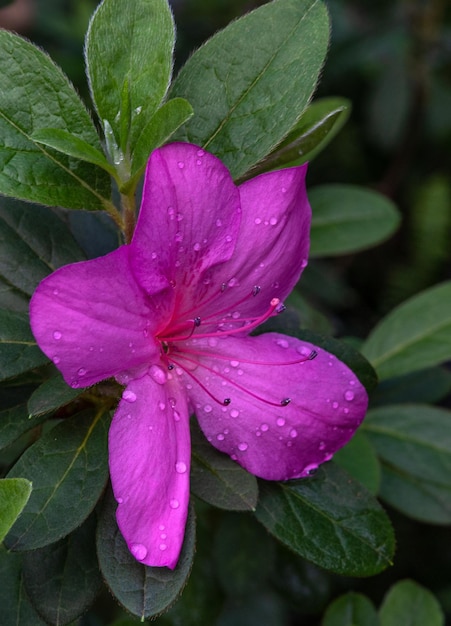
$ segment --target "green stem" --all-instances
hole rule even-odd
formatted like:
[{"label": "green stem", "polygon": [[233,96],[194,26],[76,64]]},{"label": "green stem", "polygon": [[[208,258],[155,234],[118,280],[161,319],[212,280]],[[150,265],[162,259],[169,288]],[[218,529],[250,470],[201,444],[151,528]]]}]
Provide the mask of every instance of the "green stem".
[{"label": "green stem", "polygon": [[136,208],[135,197],[134,193],[127,195],[121,194],[122,205],[124,209],[124,229],[125,242],[128,244],[131,240],[134,232],[136,216]]}]

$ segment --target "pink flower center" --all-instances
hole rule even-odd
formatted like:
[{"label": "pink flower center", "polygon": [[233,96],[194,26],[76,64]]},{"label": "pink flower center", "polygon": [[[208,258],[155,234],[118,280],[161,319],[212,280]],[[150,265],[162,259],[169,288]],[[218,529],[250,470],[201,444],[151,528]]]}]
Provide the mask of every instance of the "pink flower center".
[{"label": "pink flower center", "polygon": [[[195,315],[196,309],[191,309],[181,313],[157,338],[161,344],[161,359],[170,372],[176,366],[182,370],[217,403],[227,406],[232,402],[233,397],[217,398],[194,373],[199,367],[213,376],[218,377],[226,383],[257,400],[276,407],[286,406],[291,402],[291,398],[285,397],[275,401],[258,395],[232,378],[212,367],[207,363],[213,360],[228,361],[232,364],[237,362],[254,365],[284,366],[297,364],[314,359],[317,355],[316,350],[290,360],[278,361],[247,360],[239,356],[235,361],[227,354],[216,351],[198,349],[193,339],[211,339],[210,346],[214,345],[214,340],[236,335],[247,336],[251,331],[271,317],[284,311],[285,307],[278,298],[272,298],[266,311],[257,317],[241,317],[238,307],[250,299],[259,295],[261,291],[260,286],[254,286],[249,294],[237,302],[203,317]],[[197,310],[212,302],[219,294],[215,294],[207,300],[199,304]],[[222,294],[227,287],[224,283],[221,287]],[[222,345],[218,341],[218,348]]]}]

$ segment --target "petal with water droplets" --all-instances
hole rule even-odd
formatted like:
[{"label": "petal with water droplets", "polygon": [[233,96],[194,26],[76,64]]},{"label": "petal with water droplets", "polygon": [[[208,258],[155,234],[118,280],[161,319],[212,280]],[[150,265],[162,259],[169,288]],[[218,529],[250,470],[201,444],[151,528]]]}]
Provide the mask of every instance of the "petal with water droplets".
[{"label": "petal with water droplets", "polygon": [[149,374],[137,380],[130,382],[126,390],[134,399],[132,404],[123,397],[114,416],[109,433],[109,450],[111,481],[118,506],[116,514],[119,528],[127,543],[131,553],[142,563],[152,566],[166,566],[173,569],[176,565],[183,542],[189,499],[190,444],[189,417],[185,398],[175,383],[158,384]]},{"label": "petal with water droplets", "polygon": [[135,274],[145,290],[152,294],[171,285],[179,289],[179,307],[185,308],[200,297],[204,298],[209,289],[209,284],[203,282],[204,272],[211,267],[229,260],[233,253],[240,223],[240,204],[238,191],[226,167],[214,156],[191,144],[183,143],[172,143],[156,150],[151,154],[147,167],[140,214],[131,246]]},{"label": "petal with water droplets", "polygon": [[[189,395],[203,432],[215,447],[228,454],[253,474],[269,480],[284,480],[308,475],[348,442],[363,419],[368,403],[366,391],[352,371],[335,357],[323,350],[294,338],[273,333],[243,338],[227,337],[220,339],[213,350],[206,340],[197,340],[195,344],[186,341],[185,359],[190,359],[191,368],[195,359],[198,367],[190,372],[190,378],[198,380],[201,384],[193,384]],[[224,398],[231,400],[224,405]],[[178,363],[183,364],[183,356]]]},{"label": "petal with water droplets", "polygon": [[[217,283],[223,283],[230,286],[222,297],[221,309],[229,305],[233,312],[233,304],[248,296],[245,302],[239,305],[240,317],[259,316],[265,312],[272,298],[285,299],[294,287],[307,263],[310,239],[311,211],[306,192],[305,181],[307,166],[301,166],[263,174],[243,184],[239,188],[242,211],[242,219],[234,256],[227,264],[218,267],[212,278]],[[250,296],[257,291],[256,296]]]},{"label": "petal with water droplets", "polygon": [[128,246],[122,247],[103,257],[62,267],[41,282],[34,293],[30,306],[30,316],[32,331],[41,349],[59,368],[68,384],[82,387],[89,386],[124,371],[153,361],[159,350],[152,338],[150,320],[154,326],[157,321],[155,313],[150,307],[134,278],[129,263]]}]

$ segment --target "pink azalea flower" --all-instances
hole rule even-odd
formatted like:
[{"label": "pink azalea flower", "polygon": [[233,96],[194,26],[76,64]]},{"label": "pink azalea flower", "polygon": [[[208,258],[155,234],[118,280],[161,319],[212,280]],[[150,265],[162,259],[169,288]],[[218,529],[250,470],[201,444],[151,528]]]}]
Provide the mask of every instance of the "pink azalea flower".
[{"label": "pink azalea flower", "polygon": [[307,476],[349,440],[363,418],[367,405],[367,394],[353,372],[332,355],[298,339],[274,333],[250,337],[251,330],[282,309],[282,301],[292,290],[307,262],[311,213],[305,190],[305,166],[267,173],[236,187],[224,165],[212,155],[190,144],[172,144],[154,151],[148,163],[140,212],[133,240],[104,257],[60,268],[40,283],[31,301],[31,324],[37,342],[72,387],[87,387],[114,376],[125,388],[111,424],[109,436],[110,473],[116,501],[118,525],[134,557],[146,565],[175,567],[183,541],[189,496],[190,446],[189,417],[194,412],[207,439],[254,475],[270,480],[284,480]]}]

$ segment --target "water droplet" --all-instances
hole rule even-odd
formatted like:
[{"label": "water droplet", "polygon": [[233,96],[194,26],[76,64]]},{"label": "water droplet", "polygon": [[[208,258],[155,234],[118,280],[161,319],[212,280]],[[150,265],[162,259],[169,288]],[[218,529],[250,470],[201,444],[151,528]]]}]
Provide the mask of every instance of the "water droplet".
[{"label": "water droplet", "polygon": [[354,392],[350,391],[346,391],[344,395],[345,399],[345,400],[350,401],[354,400],[355,395]]},{"label": "water droplet", "polygon": [[53,293],[56,297],[59,293],[58,289],[54,289],[53,292]]},{"label": "water droplet", "polygon": [[212,410],[212,406],[208,404],[207,404],[203,406],[205,413],[210,413]]},{"label": "water droplet", "polygon": [[176,499],[171,499],[169,504],[172,509],[176,509],[179,508],[180,504],[178,500]]},{"label": "water droplet", "polygon": [[200,243],[195,243],[193,247],[195,251],[199,251],[201,247]]},{"label": "water droplet", "polygon": [[225,438],[224,434],[220,433],[216,437],[218,441],[223,441]]},{"label": "water droplet", "polygon": [[155,260],[157,258],[157,254],[156,252],[152,252],[151,255],[151,259]]},{"label": "water droplet", "polygon": [[271,217],[269,221],[269,224],[272,225],[276,225],[278,221],[276,217]]},{"label": "water droplet", "polygon": [[85,368],[80,368],[78,371],[78,376],[82,377],[86,375],[87,371]]},{"label": "water droplet", "polygon": [[56,356],[54,356],[53,359],[54,364],[56,365],[61,362],[59,361],[61,360],[60,357]]},{"label": "water droplet", "polygon": [[142,110],[142,106],[139,106],[134,109],[136,110],[134,110],[136,115],[139,115],[140,114]]},{"label": "water droplet", "polygon": [[301,269],[305,269],[305,268],[308,264],[308,260],[305,258],[304,258],[301,263]]},{"label": "water droplet", "polygon": [[295,438],[299,435],[298,434],[297,430],[293,428],[294,429],[291,429],[289,434],[291,438]]},{"label": "water droplet", "polygon": [[238,449],[241,451],[246,451],[248,448],[248,444],[244,442],[242,442],[238,444]]},{"label": "water droplet", "polygon": [[350,386],[354,386],[356,384],[355,381],[356,380],[352,380],[350,381],[349,382]]},{"label": "water droplet", "polygon": [[225,241],[228,243],[232,242],[233,239],[232,236],[228,235],[225,237]]},{"label": "water droplet", "polygon": [[238,369],[237,372],[238,375],[241,376],[245,373],[244,372],[242,369]]},{"label": "water droplet", "polygon": [[281,190],[282,193],[286,193],[287,189],[284,187],[282,187]]},{"label": "water droplet", "polygon": [[236,311],[232,313],[232,318],[234,319],[238,319],[240,317],[240,313],[237,311]]},{"label": "water droplet", "polygon": [[123,498],[119,497],[118,496],[117,501],[119,504],[123,503]]},{"label": "water droplet", "polygon": [[345,414],[348,414],[349,413],[349,409],[348,408],[344,408],[343,410]]},{"label": "water droplet", "polygon": [[151,366],[149,370],[149,374],[154,381],[159,384],[162,385],[166,382],[167,378],[166,374],[162,368],[155,364]]},{"label": "water droplet", "polygon": [[216,221],[216,225],[217,227],[221,227],[222,225],[222,221],[221,219],[217,219]]},{"label": "water droplet", "polygon": [[179,230],[175,235],[175,240],[177,243],[181,243],[183,240],[183,235]]},{"label": "water droplet", "polygon": [[180,461],[178,463],[177,461],[175,468],[176,468],[176,472],[182,474],[186,472],[187,471],[187,467],[185,463]]},{"label": "water droplet", "polygon": [[176,422],[180,421],[180,417],[181,417],[179,413],[177,412],[179,411],[173,410],[173,417]]},{"label": "water droplet", "polygon": [[230,413],[231,417],[233,418],[237,418],[239,415],[239,411],[235,409],[233,409]]},{"label": "water droplet", "polygon": [[62,337],[62,333],[59,331],[54,331],[53,334],[53,338],[56,340],[60,340]]},{"label": "water droplet", "polygon": [[201,157],[204,156],[205,152],[204,150],[200,149],[197,152],[197,156]]},{"label": "water droplet", "polygon": [[316,464],[310,464],[305,467],[303,474],[305,475],[309,475],[309,476],[313,475],[317,472],[318,468],[318,465]]},{"label": "water droplet", "polygon": [[265,423],[263,423],[260,427],[261,431],[265,432],[269,430],[269,425]]},{"label": "water droplet", "polygon": [[283,339],[278,339],[276,342],[277,345],[285,349],[289,347],[289,344],[287,340]]},{"label": "water droplet", "polygon": [[167,538],[167,534],[165,533],[161,533],[160,536],[161,539],[165,540]]},{"label": "water droplet", "polygon": [[202,160],[198,159],[196,162],[196,163],[198,166],[202,165]]},{"label": "water droplet", "polygon": [[160,410],[163,410],[161,411],[165,410],[166,406],[164,402],[160,402],[159,405]]},{"label": "water droplet", "polygon": [[337,409],[339,407],[339,403],[337,402],[333,402],[332,405],[333,409]]},{"label": "water droplet", "polygon": [[147,555],[147,548],[143,544],[137,543],[133,543],[135,544],[131,544],[130,549],[131,552],[136,559],[141,561],[145,559]]},{"label": "water droplet", "polygon": [[163,543],[162,542],[159,546],[159,548],[161,551],[165,551],[167,548],[167,544]]},{"label": "water droplet", "polygon": [[132,403],[136,401],[137,397],[135,393],[133,391],[126,389],[122,394],[122,398],[126,401]]},{"label": "water droplet", "polygon": [[254,223],[257,225],[261,224],[262,221],[261,218],[255,218]]},{"label": "water droplet", "polygon": [[326,445],[325,442],[321,441],[323,442],[320,442],[319,446],[319,450],[321,450],[321,451],[325,449]]},{"label": "water droplet", "polygon": [[216,347],[218,343],[218,340],[216,338],[212,337],[211,336],[208,340],[208,345],[211,347]]},{"label": "water droplet", "polygon": [[281,427],[285,425],[286,421],[284,418],[278,418],[276,421],[277,426]]},{"label": "water droplet", "polygon": [[233,360],[231,362],[230,360],[230,365],[235,368],[236,367],[238,367],[239,363],[239,361]]},{"label": "water droplet", "polygon": [[161,531],[164,531],[165,529],[165,525],[161,524],[159,527],[160,532]]},{"label": "water droplet", "polygon": [[184,162],[180,161],[178,163],[178,167],[181,169],[183,169],[185,165]]}]

